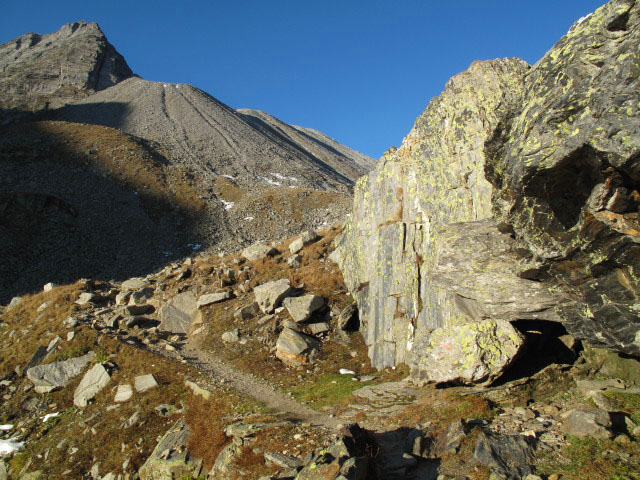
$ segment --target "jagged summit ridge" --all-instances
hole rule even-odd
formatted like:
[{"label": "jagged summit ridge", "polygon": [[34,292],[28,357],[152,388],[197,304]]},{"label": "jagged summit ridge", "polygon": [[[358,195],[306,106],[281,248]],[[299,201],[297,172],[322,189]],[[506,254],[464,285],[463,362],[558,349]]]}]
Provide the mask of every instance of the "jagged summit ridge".
[{"label": "jagged summit ridge", "polygon": [[108,41],[97,24],[81,21],[62,26],[58,31],[48,34],[27,33],[0,46],[0,88],[3,92],[3,96],[0,100],[0,108],[33,111],[45,108],[55,108],[109,87],[134,75],[124,59]]}]

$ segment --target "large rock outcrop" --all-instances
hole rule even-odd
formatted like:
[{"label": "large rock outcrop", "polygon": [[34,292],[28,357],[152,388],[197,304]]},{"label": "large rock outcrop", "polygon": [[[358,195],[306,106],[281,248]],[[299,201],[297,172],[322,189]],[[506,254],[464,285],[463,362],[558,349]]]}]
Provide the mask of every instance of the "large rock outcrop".
[{"label": "large rock outcrop", "polygon": [[336,257],[348,286],[358,303],[363,331],[373,365],[379,367],[405,362],[415,368],[428,352],[416,351],[434,329],[484,320],[545,320],[562,322],[571,333],[582,340],[634,355],[640,354],[640,322],[638,318],[639,236],[637,205],[640,161],[638,118],[640,57],[637,53],[640,7],[633,1],[615,0],[580,22],[533,68],[517,58],[478,62],[448,82],[443,93],[430,102],[399,149],[387,151],[373,172],[357,182],[353,214],[337,244]]},{"label": "large rock outcrop", "polygon": [[62,26],[57,32],[46,34],[27,33],[0,46],[0,89],[3,93],[0,103],[0,108],[21,111],[32,111],[48,108],[54,108],[74,101],[111,86],[134,75],[124,59],[108,41],[96,23],[89,23],[82,21]]}]

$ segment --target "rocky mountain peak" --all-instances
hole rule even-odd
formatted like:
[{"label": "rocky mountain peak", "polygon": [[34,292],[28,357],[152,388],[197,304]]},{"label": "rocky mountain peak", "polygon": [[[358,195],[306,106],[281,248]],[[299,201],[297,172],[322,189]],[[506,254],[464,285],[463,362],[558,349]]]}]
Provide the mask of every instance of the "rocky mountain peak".
[{"label": "rocky mountain peak", "polygon": [[114,85],[134,75],[125,60],[109,42],[97,24],[83,21],[63,25],[58,31],[48,34],[27,33],[0,46],[0,87],[5,94],[0,100],[1,118],[10,118],[21,112],[28,112],[57,107],[74,101]]}]

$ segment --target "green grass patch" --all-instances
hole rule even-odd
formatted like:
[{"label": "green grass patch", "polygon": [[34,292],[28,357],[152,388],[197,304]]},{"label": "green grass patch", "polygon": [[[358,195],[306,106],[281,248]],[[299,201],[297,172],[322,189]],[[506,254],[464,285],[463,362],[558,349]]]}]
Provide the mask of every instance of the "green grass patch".
[{"label": "green grass patch", "polygon": [[360,382],[352,380],[352,377],[348,375],[332,374],[326,373],[310,378],[307,382],[291,387],[290,391],[294,399],[300,402],[303,402],[316,409],[331,405],[338,405],[342,403],[356,390],[365,386],[373,384],[377,382]]},{"label": "green grass patch", "polygon": [[634,442],[626,444],[620,444],[616,442],[607,440],[598,440],[590,437],[582,438],[567,436],[567,444],[558,451],[542,455],[537,465],[538,474],[549,475],[553,473],[560,474],[563,480],[640,480],[640,459],[638,455],[638,444]]},{"label": "green grass patch", "polygon": [[613,403],[616,408],[624,412],[629,414],[631,418],[636,424],[640,424],[640,394],[621,392],[605,392],[605,394]]}]

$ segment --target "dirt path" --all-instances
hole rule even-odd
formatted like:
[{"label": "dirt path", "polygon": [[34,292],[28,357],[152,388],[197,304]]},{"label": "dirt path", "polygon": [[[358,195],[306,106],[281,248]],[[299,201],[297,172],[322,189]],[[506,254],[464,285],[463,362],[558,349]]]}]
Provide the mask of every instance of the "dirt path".
[{"label": "dirt path", "polygon": [[220,382],[232,388],[238,392],[253,398],[263,403],[269,408],[284,415],[289,419],[313,425],[319,425],[334,428],[341,423],[339,419],[328,416],[296,401],[280,392],[262,380],[239,370],[227,364],[216,358],[211,354],[198,349],[187,348],[181,352],[187,362],[215,381]]}]

